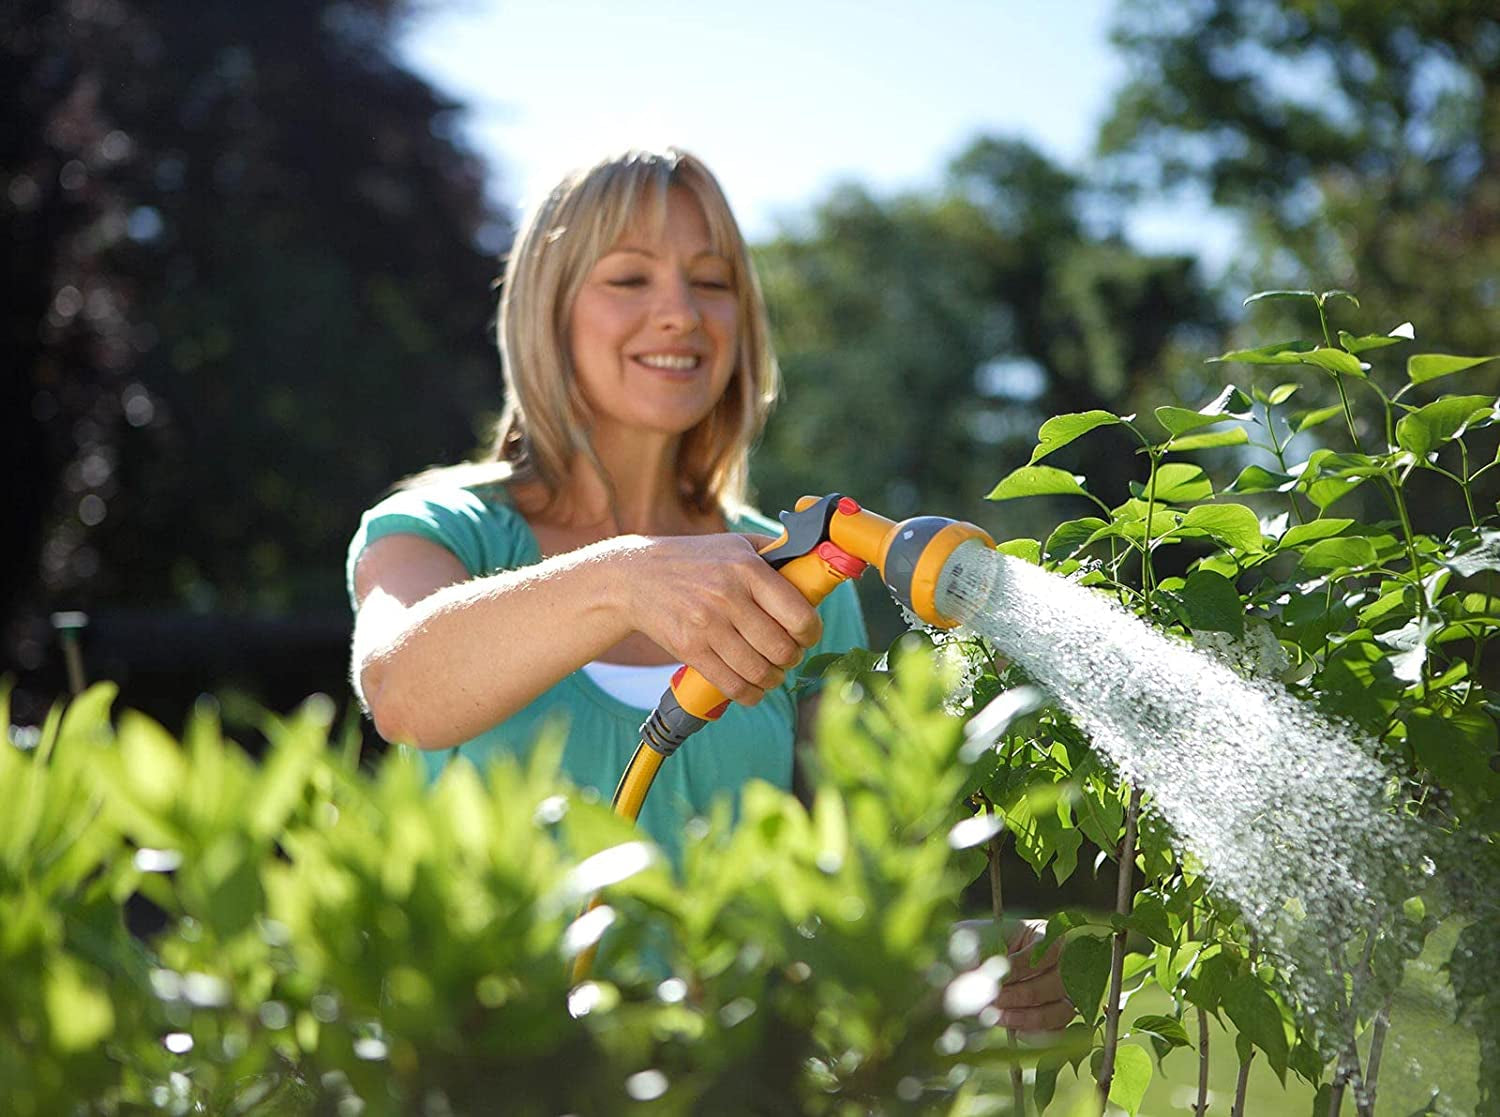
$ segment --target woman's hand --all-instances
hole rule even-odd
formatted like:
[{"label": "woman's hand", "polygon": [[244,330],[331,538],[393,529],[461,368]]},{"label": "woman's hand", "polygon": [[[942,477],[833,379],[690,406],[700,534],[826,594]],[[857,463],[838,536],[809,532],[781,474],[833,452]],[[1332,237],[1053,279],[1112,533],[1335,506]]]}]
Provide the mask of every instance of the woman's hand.
[{"label": "woman's hand", "polygon": [[1041,1032],[1058,1031],[1066,1027],[1076,1013],[1063,987],[1059,967],[1062,939],[1057,939],[1034,963],[1031,957],[1035,946],[1045,938],[1047,924],[1045,920],[1023,919],[1009,937],[1007,947],[1010,970],[994,1003],[1000,1014],[997,1025],[1023,1032]]},{"label": "woman's hand", "polygon": [[623,574],[628,580],[627,597],[630,625],[677,659],[693,667],[728,698],[743,705],[753,705],[784,680],[785,674],[821,636],[821,617],[795,587],[761,559],[756,548],[769,542],[771,537],[730,534],[623,538]]}]

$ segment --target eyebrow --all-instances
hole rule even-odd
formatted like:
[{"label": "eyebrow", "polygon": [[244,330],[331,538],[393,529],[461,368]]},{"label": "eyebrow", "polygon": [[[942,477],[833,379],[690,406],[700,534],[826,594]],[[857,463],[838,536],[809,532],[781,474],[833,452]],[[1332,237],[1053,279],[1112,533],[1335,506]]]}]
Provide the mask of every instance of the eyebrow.
[{"label": "eyebrow", "polygon": [[[608,251],[605,255],[626,254],[639,255],[654,260],[658,258],[656,254],[646,249],[632,246],[618,246]],[[730,258],[710,248],[694,255],[690,260],[695,261],[706,258],[731,263]]]}]

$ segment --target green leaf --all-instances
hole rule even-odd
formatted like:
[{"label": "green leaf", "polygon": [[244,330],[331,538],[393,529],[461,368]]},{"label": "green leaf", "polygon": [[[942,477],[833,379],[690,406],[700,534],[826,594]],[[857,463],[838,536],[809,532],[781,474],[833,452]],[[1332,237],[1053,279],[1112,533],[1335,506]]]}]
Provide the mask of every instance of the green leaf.
[{"label": "green leaf", "polygon": [[1155,411],[1156,418],[1171,435],[1179,435],[1198,428],[1211,425],[1229,419],[1246,419],[1251,416],[1253,404],[1249,397],[1233,385],[1227,385],[1213,401],[1196,411],[1174,406],[1158,407]]},{"label": "green leaf", "polygon": [[1152,1060],[1148,1052],[1142,1047],[1122,1044],[1117,1049],[1113,1078],[1110,1084],[1108,1100],[1133,1117],[1137,1114],[1151,1080],[1153,1072]]},{"label": "green leaf", "polygon": [[1351,292],[1344,289],[1330,289],[1322,292],[1318,297],[1318,301],[1321,303],[1336,297],[1341,297],[1349,301],[1357,308],[1359,307],[1359,299]]},{"label": "green leaf", "polygon": [[1188,616],[1190,627],[1195,631],[1217,631],[1228,632],[1238,636],[1244,632],[1244,610],[1238,593],[1230,580],[1219,574],[1203,570],[1196,570],[1188,575],[1180,596]]},{"label": "green leaf", "polygon": [[1293,526],[1280,538],[1279,549],[1284,550],[1294,549],[1306,543],[1313,542],[1338,535],[1355,523],[1353,519],[1325,518]]},{"label": "green leaf", "polygon": [[43,977],[44,1001],[53,1044],[62,1052],[77,1052],[94,1048],[110,1035],[114,1027],[114,1012],[103,975],[95,974],[93,981],[86,977],[80,964],[68,955],[58,955],[52,959]]},{"label": "green leaf", "polygon": [[1179,531],[1194,529],[1228,546],[1244,551],[1259,552],[1265,550],[1258,518],[1250,508],[1237,504],[1197,505],[1184,515]]},{"label": "green leaf", "polygon": [[1063,522],[1051,533],[1045,544],[1044,551],[1048,559],[1055,562],[1071,556],[1091,538],[1100,529],[1108,526],[1106,521],[1097,517],[1085,517]]},{"label": "green leaf", "polygon": [[1464,540],[1459,551],[1453,554],[1443,565],[1462,577],[1470,577],[1483,571],[1500,571],[1500,531],[1482,530],[1475,537]]},{"label": "green leaf", "polygon": [[1335,404],[1312,410],[1301,415],[1295,422],[1294,432],[1299,433],[1317,426],[1333,418],[1342,414],[1342,405]]},{"label": "green leaf", "polygon": [[1280,1009],[1264,985],[1253,974],[1243,974],[1233,980],[1225,991],[1222,999],[1224,1008],[1242,1035],[1265,1052],[1273,1067],[1284,1076],[1289,1054],[1289,1048]]},{"label": "green leaf", "polygon": [[1067,940],[1060,961],[1060,971],[1065,990],[1087,1024],[1093,1024],[1109,980],[1111,955],[1111,946],[1108,937],[1081,934]]},{"label": "green leaf", "polygon": [[1333,1097],[1333,1086],[1328,1083],[1323,1083],[1318,1086],[1312,1105],[1311,1117],[1332,1117],[1331,1112]]},{"label": "green leaf", "polygon": [[1121,417],[1107,411],[1097,409],[1079,413],[1071,413],[1055,416],[1043,423],[1038,433],[1038,445],[1033,449],[1029,463],[1033,465],[1044,457],[1089,432],[1100,427],[1119,424],[1124,421]]},{"label": "green leaf", "polygon": [[1289,474],[1274,472],[1258,465],[1252,465],[1244,468],[1239,475],[1225,491],[1231,493],[1243,494],[1279,491],[1283,492],[1295,487],[1296,479]]},{"label": "green leaf", "polygon": [[996,549],[1001,553],[1019,558],[1034,565],[1040,565],[1041,559],[1041,545],[1038,540],[1030,538],[1017,538],[999,544]]},{"label": "green leaf", "polygon": [[1479,395],[1445,397],[1419,408],[1400,419],[1396,427],[1397,444],[1423,459],[1430,453],[1454,438],[1461,436],[1468,424],[1476,418],[1489,415],[1496,405],[1495,397]]},{"label": "green leaf", "polygon": [[1321,347],[1300,355],[1301,363],[1316,366],[1335,374],[1342,374],[1362,378],[1366,377],[1366,371],[1357,357],[1340,349]]},{"label": "green leaf", "polygon": [[1469,794],[1480,794],[1500,781],[1490,764],[1497,751],[1497,730],[1494,720],[1481,710],[1469,708],[1443,715],[1428,709],[1418,708],[1407,716],[1408,739],[1417,759],[1444,787]]},{"label": "green leaf", "polygon": [[1414,339],[1414,330],[1409,322],[1398,326],[1386,335],[1366,335],[1357,337],[1342,330],[1338,331],[1341,345],[1350,352],[1357,354],[1364,351],[1383,347]]},{"label": "green leaf", "polygon": [[1161,898],[1151,892],[1141,891],[1134,899],[1132,912],[1127,921],[1127,926],[1149,938],[1154,942],[1169,946],[1175,944],[1175,937],[1172,931],[1165,906]]},{"label": "green leaf", "polygon": [[1155,1014],[1138,1016],[1132,1026],[1132,1031],[1138,1034],[1144,1034],[1150,1039],[1159,1059],[1163,1058],[1175,1048],[1191,1046],[1191,1042],[1181,1021],[1171,1016]]},{"label": "green leaf", "polygon": [[1000,501],[1025,497],[1051,495],[1088,495],[1082,484],[1083,478],[1053,467],[1028,465],[1018,468],[1001,480],[988,495],[986,499]]},{"label": "green leaf", "polygon": [[1245,444],[1250,441],[1248,430],[1243,427],[1233,427],[1226,430],[1174,437],[1164,447],[1169,451],[1189,451],[1202,449]]},{"label": "green leaf", "polygon": [[1300,354],[1309,351],[1315,347],[1315,343],[1302,340],[1292,340],[1259,347],[1231,351],[1209,359],[1207,363],[1236,362],[1257,365],[1290,365],[1300,363]]},{"label": "green leaf", "polygon": [[[1190,1002],[1210,1012],[1218,1011],[1224,993],[1233,979],[1233,962],[1229,956],[1221,952],[1204,955],[1196,968],[1185,973],[1183,981],[1184,992]],[[1219,950],[1217,946],[1209,948],[1215,951]]]},{"label": "green leaf", "polygon": [[[1210,498],[1213,494],[1212,484],[1207,475],[1201,467],[1188,463],[1174,463],[1160,465],[1155,473],[1154,494],[1156,501],[1171,503],[1189,503]],[[1145,500],[1149,491],[1148,487],[1134,481],[1129,488],[1136,499]]]},{"label": "green leaf", "polygon": [[1497,354],[1479,357],[1469,357],[1441,354],[1420,354],[1411,356],[1408,360],[1407,371],[1410,381],[1414,384],[1420,384],[1497,359]]},{"label": "green leaf", "polygon": [[1318,302],[1319,298],[1316,292],[1309,290],[1274,289],[1255,292],[1243,299],[1242,306],[1247,306],[1254,302],[1270,299],[1293,298],[1306,298]]},{"label": "green leaf", "polygon": [[1373,565],[1377,560],[1377,554],[1373,545],[1367,538],[1359,536],[1322,539],[1314,543],[1303,552],[1300,567],[1308,571],[1316,571],[1355,568]]},{"label": "green leaf", "polygon": [[1300,386],[1295,383],[1284,383],[1276,386],[1266,395],[1266,402],[1273,407],[1279,405],[1290,398],[1298,391]]}]

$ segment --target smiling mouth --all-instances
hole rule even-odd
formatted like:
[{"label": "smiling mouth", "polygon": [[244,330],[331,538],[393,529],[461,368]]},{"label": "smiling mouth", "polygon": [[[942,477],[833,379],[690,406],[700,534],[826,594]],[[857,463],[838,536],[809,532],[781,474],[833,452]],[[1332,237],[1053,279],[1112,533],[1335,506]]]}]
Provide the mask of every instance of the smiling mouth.
[{"label": "smiling mouth", "polygon": [[639,362],[649,367],[660,370],[678,372],[695,370],[700,364],[702,359],[698,354],[643,354],[634,358]]}]

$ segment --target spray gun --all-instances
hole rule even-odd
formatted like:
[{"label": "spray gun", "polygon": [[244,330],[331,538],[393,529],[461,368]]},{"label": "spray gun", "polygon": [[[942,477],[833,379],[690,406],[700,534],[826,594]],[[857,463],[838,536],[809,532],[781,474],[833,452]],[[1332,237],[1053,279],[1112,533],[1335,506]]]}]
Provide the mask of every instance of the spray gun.
[{"label": "spray gun", "polygon": [[[989,534],[972,524],[934,516],[917,516],[898,523],[863,508],[856,501],[836,493],[820,497],[802,497],[791,512],[781,512],[782,536],[759,551],[762,558],[791,582],[814,607],[845,580],[857,577],[871,564],[900,603],[925,622],[939,628],[953,628],[958,622],[938,611],[938,585],[958,572],[960,545],[977,539],[989,550],[995,546]],[[661,765],[691,734],[721,717],[731,702],[695,669],[685,666],[675,674],[657,706],[641,728],[641,740],[615,791],[612,808],[620,815],[635,821]],[[574,982],[582,980],[590,970],[595,952],[592,947],[576,956],[573,969]],[[588,907],[599,904],[596,896]]]}]

